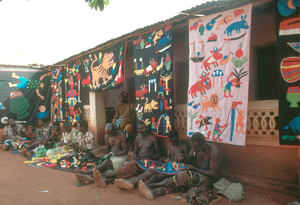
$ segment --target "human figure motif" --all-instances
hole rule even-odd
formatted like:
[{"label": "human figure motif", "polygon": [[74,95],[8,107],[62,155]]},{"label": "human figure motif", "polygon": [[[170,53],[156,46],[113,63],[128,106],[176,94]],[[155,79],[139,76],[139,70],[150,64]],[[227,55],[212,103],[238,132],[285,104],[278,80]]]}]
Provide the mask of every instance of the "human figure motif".
[{"label": "human figure motif", "polygon": [[151,132],[156,133],[157,126],[159,122],[159,119],[156,123],[155,121],[155,117],[152,117],[151,124]]},{"label": "human figure motif", "polygon": [[[227,124],[226,124],[222,126],[218,123],[220,123],[220,119],[218,118],[217,117],[216,122],[213,133],[213,141],[217,141],[222,142],[221,138],[220,140],[220,134],[221,136],[222,132],[221,128],[227,127]],[[215,138],[215,135],[219,136],[218,137],[218,139]]]},{"label": "human figure motif", "polygon": [[239,133],[238,128],[240,125],[241,129],[241,133],[244,134],[245,134],[243,130],[244,126],[244,121],[243,123],[244,119],[244,118],[242,114],[243,114],[243,110],[239,110],[239,113],[237,117],[236,128],[236,130],[234,130],[238,133]]},{"label": "human figure motif", "polygon": [[43,81],[44,77],[52,75],[51,74],[51,72],[48,73],[43,75],[38,79],[37,80],[33,79],[28,79],[24,77],[20,76],[18,76],[14,73],[12,73],[12,77],[17,79],[21,81],[22,82],[17,84],[13,84],[10,82],[8,83],[9,87],[17,87],[22,89],[27,88],[31,88],[36,89],[36,93],[43,101],[45,97],[40,94],[40,88],[44,89],[44,83],[42,83],[42,79]]},{"label": "human figure motif", "polygon": [[46,107],[44,105],[40,105],[39,107],[39,111],[41,112],[36,113],[36,115],[38,119],[47,118],[48,116],[48,111],[46,111]]},{"label": "human figure motif", "polygon": [[164,98],[164,90],[167,91],[171,92],[170,91],[170,88],[166,88],[166,82],[162,83],[163,81],[162,77],[161,79],[160,77],[160,81],[159,86],[160,84],[159,91],[157,96],[158,100],[160,97],[160,95],[163,100]]},{"label": "human figure motif", "polygon": [[74,87],[74,83],[71,79],[69,82],[70,88],[66,94],[68,104],[70,105],[68,106],[72,106],[74,107],[77,103],[77,97],[80,93],[75,90]]},{"label": "human figure motif", "polygon": [[227,83],[224,89],[224,97],[227,98],[228,98],[226,95],[227,90],[228,91],[229,97],[234,97],[231,95],[231,87],[233,86],[237,87],[235,86],[239,85],[243,83],[241,81],[237,83],[237,78],[233,78],[232,80],[229,79],[233,76],[233,72],[230,72],[232,73],[228,76],[227,81]]}]

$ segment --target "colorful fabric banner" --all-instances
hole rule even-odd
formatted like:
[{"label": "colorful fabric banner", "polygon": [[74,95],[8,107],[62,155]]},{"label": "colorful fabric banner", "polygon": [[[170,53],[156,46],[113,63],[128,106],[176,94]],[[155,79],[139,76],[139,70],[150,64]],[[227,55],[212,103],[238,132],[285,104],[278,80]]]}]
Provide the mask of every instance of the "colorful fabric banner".
[{"label": "colorful fabric banner", "polygon": [[51,73],[49,72],[26,69],[22,71],[21,69],[14,69],[10,70],[0,71],[0,127],[2,128],[9,124],[7,122],[8,118],[13,118],[17,124],[26,124],[37,123],[38,119],[43,118],[50,119],[50,77]]},{"label": "colorful fabric banner", "polygon": [[124,75],[124,61],[126,53],[126,44],[127,40],[125,40],[107,49],[97,51],[87,54],[83,56],[83,62],[82,83],[82,87],[87,90],[91,92],[95,92],[106,91],[117,88],[123,87]]},{"label": "colorful fabric banner", "polygon": [[52,93],[51,102],[52,120],[54,122],[58,121],[62,121],[63,117],[63,84],[62,67],[61,67],[54,69],[51,73],[51,85]]},{"label": "colorful fabric banner", "polygon": [[172,57],[172,25],[167,26],[138,36],[133,42],[135,73],[136,110],[137,116],[137,123],[140,121],[144,121],[147,125],[151,126],[151,132],[157,135],[166,136],[173,127],[173,118],[174,114],[173,107],[173,80]]},{"label": "colorful fabric banner", "polygon": [[245,145],[248,98],[250,39],[251,24],[252,4],[246,6],[199,18],[189,20],[189,55],[190,59],[189,64],[189,80],[187,110],[188,114],[187,121],[187,135],[190,136],[195,132],[200,132],[204,134],[207,140],[237,145]]},{"label": "colorful fabric banner", "polygon": [[65,92],[64,97],[66,106],[65,115],[64,117],[68,119],[68,123],[69,121],[72,126],[76,127],[79,120],[80,122],[82,112],[81,105],[80,95],[81,81],[81,61],[79,60],[75,60],[75,61],[67,63],[65,65],[64,71],[65,73],[63,74],[65,83]]},{"label": "colorful fabric banner", "polygon": [[275,12],[277,55],[278,63],[281,74],[279,78],[279,136],[280,145],[291,145],[300,146],[300,68],[300,4],[300,0],[275,0],[274,2],[276,6]]}]

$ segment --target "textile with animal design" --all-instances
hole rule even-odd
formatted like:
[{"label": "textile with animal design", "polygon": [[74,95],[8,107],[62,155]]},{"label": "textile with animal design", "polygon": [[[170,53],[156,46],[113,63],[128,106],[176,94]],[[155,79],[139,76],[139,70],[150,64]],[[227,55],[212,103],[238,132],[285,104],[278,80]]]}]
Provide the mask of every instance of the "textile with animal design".
[{"label": "textile with animal design", "polygon": [[172,26],[168,25],[145,34],[139,35],[133,40],[134,60],[135,87],[136,105],[136,114],[137,118],[136,122],[142,121],[149,126],[150,130],[155,134],[161,136],[166,136],[173,127],[174,123],[173,88],[172,50]]},{"label": "textile with animal design", "polygon": [[195,132],[199,132],[203,133],[208,141],[216,141],[229,144],[240,145],[245,145],[246,131],[247,108],[248,104],[249,63],[252,4],[199,18],[189,20],[189,83],[188,87],[187,118],[187,135],[190,136]]},{"label": "textile with animal design", "polygon": [[276,52],[279,77],[279,116],[278,120],[279,140],[280,145],[286,146],[300,146],[300,41],[299,37],[300,31],[299,15],[300,11],[300,5],[299,1],[295,0],[283,1],[285,0],[274,0],[275,10],[275,17],[276,39]]},{"label": "textile with animal design", "polygon": [[82,87],[86,90],[92,92],[96,92],[107,91],[109,90],[123,87],[124,83],[124,75],[125,69],[124,65],[125,65],[124,61],[126,53],[126,40],[123,41],[112,46],[110,48],[99,50],[83,55],[82,80]]},{"label": "textile with animal design", "polygon": [[51,72],[47,71],[42,71],[39,69],[31,69],[19,67],[20,68],[8,68],[4,71],[5,70],[0,71],[0,129],[8,125],[7,121],[9,118],[13,118],[17,124],[26,124],[37,123],[39,118],[45,118],[50,121],[51,109],[50,105],[51,99],[51,91],[50,86]]}]

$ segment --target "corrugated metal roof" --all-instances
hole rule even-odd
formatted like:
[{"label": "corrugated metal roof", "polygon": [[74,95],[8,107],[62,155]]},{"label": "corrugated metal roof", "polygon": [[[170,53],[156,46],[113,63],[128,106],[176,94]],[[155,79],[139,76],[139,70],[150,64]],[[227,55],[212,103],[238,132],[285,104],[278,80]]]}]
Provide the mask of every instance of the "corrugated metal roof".
[{"label": "corrugated metal roof", "polygon": [[157,22],[151,25],[148,25],[142,28],[137,29],[131,32],[118,37],[107,41],[92,48],[75,55],[71,56],[70,57],[56,63],[52,66],[47,67],[54,67],[58,64],[61,64],[65,62],[73,60],[80,57],[85,54],[91,52],[95,50],[108,48],[118,42],[123,40],[128,39],[128,43],[129,42],[133,41],[134,37],[142,33],[151,31],[156,29],[165,25],[171,24],[176,25],[185,22],[189,19],[198,17],[193,14],[199,14],[208,15],[219,12],[237,7],[243,6],[255,2],[260,2],[257,4],[261,4],[265,3],[269,5],[272,0],[218,0],[214,1],[209,1],[200,5],[195,6],[190,9],[182,11],[182,13],[187,13],[190,15],[179,14],[169,19]]}]

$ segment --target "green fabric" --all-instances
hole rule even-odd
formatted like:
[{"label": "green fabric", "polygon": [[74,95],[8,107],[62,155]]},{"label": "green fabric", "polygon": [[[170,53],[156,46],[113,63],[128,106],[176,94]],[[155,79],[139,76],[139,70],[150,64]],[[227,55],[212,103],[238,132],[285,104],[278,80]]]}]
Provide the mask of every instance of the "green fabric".
[{"label": "green fabric", "polygon": [[47,150],[44,148],[38,148],[37,151],[38,151],[35,156],[38,157],[42,157],[46,156],[46,154]]}]

